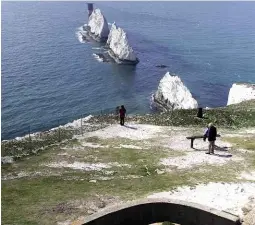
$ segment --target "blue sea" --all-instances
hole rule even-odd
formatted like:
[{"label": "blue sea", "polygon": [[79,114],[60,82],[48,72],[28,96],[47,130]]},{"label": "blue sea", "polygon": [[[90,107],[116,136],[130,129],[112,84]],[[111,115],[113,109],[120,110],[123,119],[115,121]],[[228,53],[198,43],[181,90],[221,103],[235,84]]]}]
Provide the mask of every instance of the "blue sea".
[{"label": "blue sea", "polygon": [[[92,54],[100,52],[101,44],[93,42],[87,43],[80,42],[78,36],[79,30],[83,24],[87,23],[87,6],[85,2],[8,2],[2,1],[1,60],[2,89],[1,98],[2,102],[1,133],[1,139],[9,139],[32,132],[45,130],[87,115],[113,111],[117,105],[124,104],[128,114],[145,113],[151,113],[150,100],[152,93],[156,91],[160,80],[167,71],[177,74],[192,93],[202,107],[226,106],[229,89],[233,82],[255,82],[255,2],[95,2],[94,8],[100,8],[109,23],[115,22],[127,32],[129,40],[140,61],[137,67],[98,62]],[[156,68],[162,63],[168,68]]]}]

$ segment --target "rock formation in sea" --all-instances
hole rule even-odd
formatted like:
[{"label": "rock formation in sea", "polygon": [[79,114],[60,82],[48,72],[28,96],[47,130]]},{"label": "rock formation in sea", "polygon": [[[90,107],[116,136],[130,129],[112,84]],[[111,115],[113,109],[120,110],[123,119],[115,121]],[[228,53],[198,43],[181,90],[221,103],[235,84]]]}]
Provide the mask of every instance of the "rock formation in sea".
[{"label": "rock formation in sea", "polygon": [[158,89],[154,95],[153,98],[154,101],[159,108],[164,110],[175,109],[188,109],[197,108],[198,104],[196,100],[192,97],[192,95],[187,87],[186,87],[178,76],[172,75],[171,75],[168,71],[160,81],[158,88]]},{"label": "rock formation in sea", "polygon": [[106,42],[109,34],[109,30],[108,23],[106,19],[100,10],[101,9],[95,9],[89,17],[88,23],[87,27],[86,27],[89,34],[91,36],[97,41],[102,42]]},{"label": "rock formation in sea", "polygon": [[132,48],[129,44],[126,32],[121,28],[117,27],[115,23],[113,23],[108,37],[107,44],[109,48],[110,48],[108,52],[111,57],[119,64],[137,64],[139,61],[134,52]]},{"label": "rock formation in sea", "polygon": [[255,84],[245,83],[234,83],[230,89],[228,97],[228,100],[227,105],[229,105],[239,103],[243,101],[254,99],[255,99]]}]

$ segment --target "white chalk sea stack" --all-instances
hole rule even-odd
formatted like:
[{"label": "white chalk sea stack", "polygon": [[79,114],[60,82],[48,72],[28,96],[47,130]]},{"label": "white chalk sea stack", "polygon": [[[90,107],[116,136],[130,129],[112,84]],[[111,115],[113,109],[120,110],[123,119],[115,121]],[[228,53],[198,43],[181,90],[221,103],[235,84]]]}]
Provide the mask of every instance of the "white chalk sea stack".
[{"label": "white chalk sea stack", "polygon": [[117,27],[115,23],[113,23],[108,37],[107,44],[108,45],[110,49],[108,52],[111,57],[119,64],[137,64],[139,61],[134,52],[128,41],[128,38],[126,33],[122,28],[118,27]]},{"label": "white chalk sea stack", "polygon": [[154,102],[155,102],[160,105],[163,109],[190,109],[197,108],[198,104],[196,100],[192,97],[192,95],[187,87],[186,87],[178,76],[172,75],[171,75],[168,71],[160,81],[158,88],[158,89],[154,95]]},{"label": "white chalk sea stack", "polygon": [[109,30],[108,23],[106,19],[102,13],[100,9],[95,9],[91,14],[88,21],[88,25],[87,25],[89,33],[95,40],[100,41],[106,41],[108,37],[110,31]]}]

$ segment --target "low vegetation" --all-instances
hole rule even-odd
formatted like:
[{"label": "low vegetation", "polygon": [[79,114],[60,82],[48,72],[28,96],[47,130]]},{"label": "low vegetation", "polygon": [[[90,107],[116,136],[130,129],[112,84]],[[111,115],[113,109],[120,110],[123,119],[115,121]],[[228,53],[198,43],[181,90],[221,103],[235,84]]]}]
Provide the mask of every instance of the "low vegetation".
[{"label": "low vegetation", "polygon": [[[214,122],[218,126],[228,128],[255,127],[255,100],[251,100],[237,104],[224,107],[216,108],[205,110],[204,108],[204,118],[202,119],[196,117],[197,113],[197,109],[183,110],[183,109],[166,112],[158,113],[143,115],[136,115],[126,119],[129,121],[134,121],[143,124],[150,124],[164,126],[205,126],[210,122]],[[116,117],[109,115],[99,116],[93,117],[91,121],[103,121],[107,123],[116,123]]]},{"label": "low vegetation", "polygon": [[[34,137],[30,140],[2,142],[2,156],[9,155],[15,156],[17,160],[13,164],[2,164],[2,224],[27,224],[56,224],[61,221],[73,221],[82,216],[91,214],[111,203],[141,198],[156,192],[173,190],[182,185],[194,186],[199,183],[236,181],[237,176],[247,167],[242,161],[225,163],[219,167],[215,165],[202,165],[185,169],[178,169],[174,167],[165,167],[159,163],[162,158],[184,156],[186,152],[173,150],[160,144],[155,138],[144,140],[132,140],[124,138],[111,138],[105,139],[94,136],[75,139],[72,132],[63,130],[63,139],[59,143],[58,136],[57,129],[51,138],[41,137]],[[127,119],[135,122],[159,125],[198,126],[203,126],[210,121],[217,120],[216,124],[226,127],[236,128],[250,126],[255,126],[255,102],[248,102],[234,106],[223,108],[207,110],[205,115],[206,119],[195,118],[196,110],[182,110],[174,111],[170,121],[169,114],[165,113],[140,116],[136,116]],[[244,157],[245,161],[249,163],[255,167],[254,152],[255,141],[254,136],[241,138],[226,137],[226,141],[234,144],[232,151],[236,155]],[[59,165],[63,162],[70,166],[77,162],[91,165],[99,164],[112,165],[107,168],[99,170],[86,170],[82,168],[72,168],[67,166],[51,167],[51,163]],[[103,124],[117,123],[115,116],[94,116],[90,122],[96,122],[103,119]],[[249,153],[236,152],[238,148],[250,149]],[[17,157],[23,154],[27,157]],[[89,144],[97,145],[97,147],[90,146]],[[30,148],[26,141],[30,142]],[[32,152],[36,149],[42,150]]]},{"label": "low vegetation", "polygon": [[245,137],[246,136],[242,137],[229,137],[223,138],[227,141],[233,143],[235,148],[241,148],[253,151],[255,151],[255,143],[254,138],[253,136],[249,137]]},{"label": "low vegetation", "polygon": [[[204,118],[202,119],[196,117],[197,109],[185,110],[176,110],[169,112],[130,116],[125,120],[144,124],[149,124],[163,126],[193,126],[205,127],[210,122],[214,122],[218,126],[228,128],[233,128],[235,129],[245,127],[255,127],[255,100],[248,101],[226,107],[209,109],[210,110],[204,110]],[[97,126],[92,127],[84,126],[81,130],[81,128],[72,129],[68,128],[63,128],[39,134],[33,137],[20,140],[1,141],[1,156],[5,156],[9,155],[14,157],[16,159],[33,154],[35,154],[39,151],[43,150],[46,146],[57,144],[62,141],[71,139],[74,134],[80,134],[102,128],[110,124],[116,124],[118,121],[115,115],[99,115],[91,118],[89,122]],[[99,123],[102,126],[98,126]]]}]

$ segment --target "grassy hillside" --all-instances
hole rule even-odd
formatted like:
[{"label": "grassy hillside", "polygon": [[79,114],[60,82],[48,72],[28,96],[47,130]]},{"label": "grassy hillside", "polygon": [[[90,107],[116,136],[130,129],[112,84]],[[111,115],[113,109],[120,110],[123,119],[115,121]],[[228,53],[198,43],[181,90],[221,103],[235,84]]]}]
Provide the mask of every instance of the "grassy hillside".
[{"label": "grassy hillside", "polygon": [[[172,190],[182,185],[188,185],[193,186],[199,183],[218,182],[232,182],[236,180],[240,173],[248,168],[254,171],[255,167],[254,158],[254,136],[241,137],[237,138],[229,137],[225,140],[234,144],[230,152],[235,157],[241,157],[243,161],[228,161],[220,166],[220,171],[217,165],[211,164],[195,165],[191,168],[180,169],[176,166],[166,167],[159,162],[163,158],[175,159],[179,157],[186,157],[189,153],[205,156],[204,152],[208,144],[200,140],[199,144],[204,144],[204,147],[196,151],[189,148],[189,141],[186,140],[186,136],[198,131],[210,121],[216,121],[216,125],[233,132],[233,128],[250,127],[255,125],[255,100],[228,107],[207,110],[205,119],[196,119],[196,110],[177,110],[172,113],[162,113],[158,114],[128,117],[128,121],[158,125],[193,126],[174,130],[164,126],[157,135],[147,139],[132,140],[127,138],[114,137],[106,139],[98,136],[79,136],[74,138],[75,130],[60,130],[64,138],[59,142],[58,130],[43,136],[34,137],[30,140],[2,142],[2,155],[12,155],[18,159],[14,163],[2,165],[2,224],[56,224],[61,221],[73,221],[82,216],[91,214],[112,203],[144,197],[151,193],[168,190]],[[93,117],[90,122],[95,124],[100,123],[98,128],[118,123],[116,116],[106,115]],[[171,141],[175,139],[184,143],[184,149],[178,150],[169,147]],[[111,166],[100,170],[86,170],[82,167],[87,165],[106,165]],[[250,150],[245,153],[237,151],[240,147]],[[132,129],[124,128],[125,131],[133,133]],[[147,128],[141,128],[139,132]]]}]

